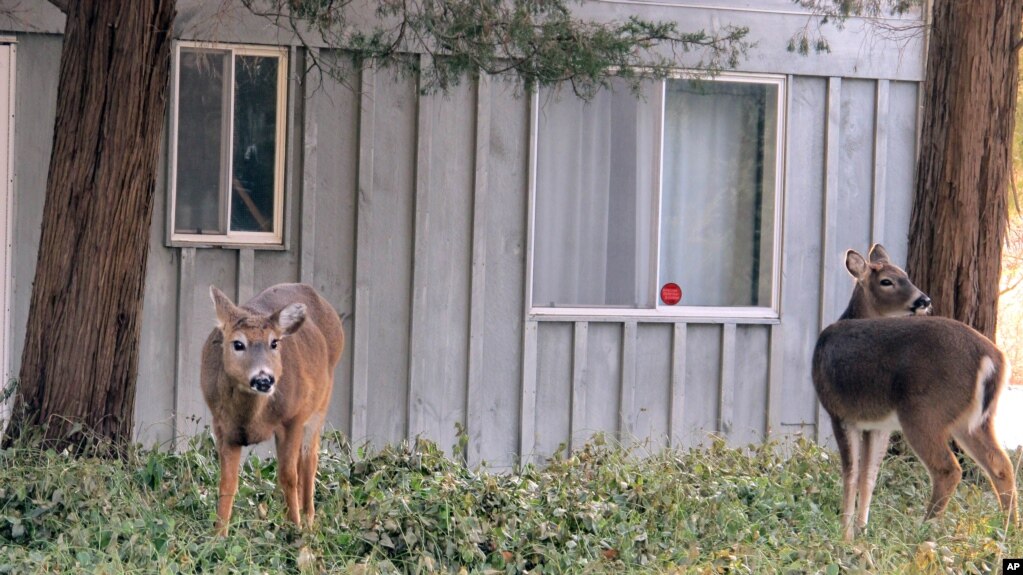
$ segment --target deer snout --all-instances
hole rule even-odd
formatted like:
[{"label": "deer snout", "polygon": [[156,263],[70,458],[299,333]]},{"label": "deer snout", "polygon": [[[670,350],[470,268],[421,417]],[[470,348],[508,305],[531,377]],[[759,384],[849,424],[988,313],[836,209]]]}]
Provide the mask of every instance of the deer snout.
[{"label": "deer snout", "polygon": [[925,294],[915,300],[912,306],[912,312],[916,315],[925,315],[930,313],[932,305],[932,301],[930,297]]},{"label": "deer snout", "polygon": [[261,372],[255,376],[250,381],[250,387],[254,390],[260,393],[269,393],[275,382],[274,376],[265,372]]}]

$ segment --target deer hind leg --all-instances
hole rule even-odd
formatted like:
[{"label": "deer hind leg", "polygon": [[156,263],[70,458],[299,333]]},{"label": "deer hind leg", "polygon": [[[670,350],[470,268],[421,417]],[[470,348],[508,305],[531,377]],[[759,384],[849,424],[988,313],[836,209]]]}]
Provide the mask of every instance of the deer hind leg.
[{"label": "deer hind leg", "polygon": [[863,441],[861,451],[861,462],[859,466],[858,498],[859,504],[857,512],[857,527],[863,529],[867,525],[872,497],[878,475],[880,469],[889,444],[890,432],[882,430],[862,431]]},{"label": "deer hind leg", "polygon": [[841,420],[832,416],[833,431],[838,445],[841,460],[843,487],[843,495],[841,517],[844,539],[848,541],[852,540],[855,534],[855,527],[856,485],[859,474],[862,447],[862,432],[854,428],[847,428]]},{"label": "deer hind leg", "polygon": [[299,510],[298,467],[302,435],[302,428],[297,425],[290,425],[278,431],[275,435],[278,463],[278,482],[284,494],[287,508],[287,518],[297,525],[301,527]]},{"label": "deer hind leg", "polygon": [[318,464],[318,454],[323,422],[325,418],[325,413],[314,414],[306,423],[303,432],[303,438],[299,460],[299,491],[302,513],[305,519],[306,526],[312,528],[314,519],[314,503],[315,481]]},{"label": "deer hind leg", "polygon": [[1009,517],[1013,524],[1018,524],[1017,496],[1015,484],[1014,470],[1011,461],[1002,447],[995,434],[992,420],[989,416],[985,422],[972,431],[966,430],[955,433],[954,437],[957,442],[966,452],[986,473],[999,500],[1001,508]]},{"label": "deer hind leg", "polygon": [[932,423],[901,419],[903,424],[903,433],[907,442],[927,468],[932,482],[932,495],[927,507],[925,521],[942,514],[962,476],[961,468],[949,446],[949,433]]}]

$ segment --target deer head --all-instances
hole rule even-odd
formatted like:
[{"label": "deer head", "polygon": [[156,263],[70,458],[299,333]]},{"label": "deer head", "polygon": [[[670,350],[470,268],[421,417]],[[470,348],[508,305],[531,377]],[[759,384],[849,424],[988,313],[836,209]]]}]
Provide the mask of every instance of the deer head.
[{"label": "deer head", "polygon": [[282,339],[294,333],[303,325],[306,315],[306,306],[301,303],[293,303],[269,315],[261,315],[237,306],[215,286],[210,286],[210,294],[215,306],[218,326],[223,336],[222,350],[224,371],[233,385],[247,392],[269,395],[273,393],[275,383],[279,381],[282,371],[280,347]]},{"label": "deer head", "polygon": [[841,319],[919,315],[929,314],[931,309],[931,299],[912,283],[904,270],[890,262],[890,257],[882,245],[876,243],[869,252],[869,261],[854,250],[847,250],[846,255],[846,268],[856,281],[852,297],[848,307]]}]

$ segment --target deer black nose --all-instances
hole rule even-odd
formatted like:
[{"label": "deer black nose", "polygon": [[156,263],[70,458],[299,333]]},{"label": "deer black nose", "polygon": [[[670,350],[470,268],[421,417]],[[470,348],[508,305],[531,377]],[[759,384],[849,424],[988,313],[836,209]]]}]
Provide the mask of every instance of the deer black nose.
[{"label": "deer black nose", "polygon": [[914,301],[912,308],[914,312],[925,312],[930,310],[932,302],[930,297],[926,295],[921,295],[918,299]]},{"label": "deer black nose", "polygon": [[267,393],[271,388],[274,385],[275,379],[272,375],[266,374],[260,374],[250,380],[250,387],[255,390],[261,393]]}]

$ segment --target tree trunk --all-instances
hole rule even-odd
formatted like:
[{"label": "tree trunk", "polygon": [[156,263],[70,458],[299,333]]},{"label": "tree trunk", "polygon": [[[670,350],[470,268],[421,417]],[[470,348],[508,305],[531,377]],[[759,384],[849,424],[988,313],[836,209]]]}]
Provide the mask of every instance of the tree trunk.
[{"label": "tree trunk", "polygon": [[933,22],[928,53],[920,153],[909,241],[908,271],[914,282],[933,299],[936,314],[960,319],[994,340],[1003,241],[1007,222],[1006,200],[1011,172],[1011,151],[1018,78],[1018,51],[1023,15],[1023,0],[933,0]]},{"label": "tree trunk", "polygon": [[83,0],[68,3],[66,28],[61,60],[53,151],[50,162],[38,258],[14,412],[6,443],[10,443],[31,427],[45,424],[44,437],[61,445],[78,445],[93,438],[106,438],[120,444],[131,442],[140,328],[153,198],[165,112],[170,63],[171,30],[175,9],[175,0]]}]

